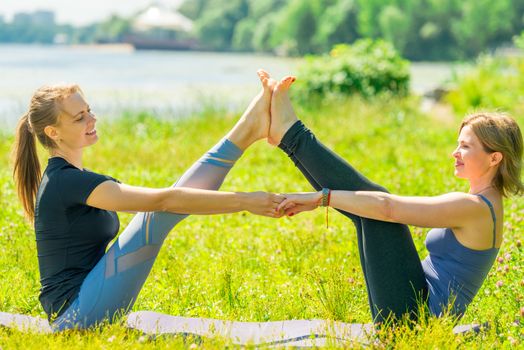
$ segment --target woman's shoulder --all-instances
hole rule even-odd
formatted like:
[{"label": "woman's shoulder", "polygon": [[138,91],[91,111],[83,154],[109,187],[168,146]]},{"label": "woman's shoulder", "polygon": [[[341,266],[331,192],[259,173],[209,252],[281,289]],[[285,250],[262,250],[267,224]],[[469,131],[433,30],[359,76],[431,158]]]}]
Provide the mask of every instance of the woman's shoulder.
[{"label": "woman's shoulder", "polygon": [[455,231],[456,236],[468,247],[477,250],[483,250],[500,246],[502,241],[503,229],[503,203],[502,196],[496,191],[488,191],[478,194],[473,194],[477,199],[478,206],[477,215],[465,226]]}]

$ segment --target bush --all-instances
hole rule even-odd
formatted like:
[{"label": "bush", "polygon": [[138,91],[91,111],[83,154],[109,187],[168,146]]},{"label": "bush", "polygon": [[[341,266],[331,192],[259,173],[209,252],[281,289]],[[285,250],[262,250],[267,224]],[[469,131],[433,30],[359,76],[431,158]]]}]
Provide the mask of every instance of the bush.
[{"label": "bush", "polygon": [[483,56],[478,60],[476,65],[468,72],[456,78],[456,89],[450,92],[446,97],[446,101],[450,103],[455,111],[459,114],[462,114],[481,109],[497,109],[510,112],[515,115],[520,114],[524,111],[524,57],[501,57]]},{"label": "bush", "polygon": [[516,47],[521,49],[524,50],[524,32],[523,32],[519,35],[514,37],[513,40]]},{"label": "bush", "polygon": [[366,98],[386,93],[397,96],[406,96],[409,91],[409,62],[398,54],[390,43],[381,40],[375,41],[367,39],[358,41],[351,45],[340,44],[334,47],[328,55],[307,57],[305,63],[299,67],[299,78],[296,90],[298,96],[308,100],[315,97],[323,97],[332,95],[339,96],[358,94]]}]

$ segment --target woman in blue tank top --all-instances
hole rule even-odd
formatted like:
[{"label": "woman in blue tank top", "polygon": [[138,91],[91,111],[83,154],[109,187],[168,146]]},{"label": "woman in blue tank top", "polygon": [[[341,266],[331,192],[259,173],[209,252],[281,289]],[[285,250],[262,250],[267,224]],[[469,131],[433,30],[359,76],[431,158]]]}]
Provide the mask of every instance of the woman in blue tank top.
[{"label": "woman in blue tank top", "polygon": [[[453,153],[455,176],[467,180],[470,186],[468,193],[455,192],[433,197],[409,197],[390,194],[382,187],[371,182],[344,160],[323,145],[304,124],[297,119],[287,93],[295,77],[286,77],[278,83],[272,80],[271,125],[268,141],[284,151],[318,192],[284,195],[288,198],[278,206],[290,216],[322,206],[331,206],[352,220],[356,227],[360,258],[368,293],[368,299],[374,321],[381,323],[390,318],[397,320],[406,317],[417,320],[420,306],[427,305],[434,316],[441,316],[447,312],[460,317],[481,286],[495,259],[502,241],[503,227],[503,197],[524,192],[521,176],[523,144],[521,130],[513,119],[501,113],[477,113],[467,116],[460,126],[457,146]],[[435,227],[429,231],[426,241],[429,256],[421,262],[407,226]]]}]

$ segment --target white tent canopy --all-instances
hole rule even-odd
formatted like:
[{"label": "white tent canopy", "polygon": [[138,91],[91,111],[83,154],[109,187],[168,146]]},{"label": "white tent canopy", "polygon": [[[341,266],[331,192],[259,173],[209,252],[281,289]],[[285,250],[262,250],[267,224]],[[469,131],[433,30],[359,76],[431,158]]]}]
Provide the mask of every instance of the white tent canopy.
[{"label": "white tent canopy", "polygon": [[149,8],[137,16],[133,24],[136,29],[143,30],[158,28],[189,32],[193,27],[193,22],[188,18],[179,13],[157,5],[149,7]]}]

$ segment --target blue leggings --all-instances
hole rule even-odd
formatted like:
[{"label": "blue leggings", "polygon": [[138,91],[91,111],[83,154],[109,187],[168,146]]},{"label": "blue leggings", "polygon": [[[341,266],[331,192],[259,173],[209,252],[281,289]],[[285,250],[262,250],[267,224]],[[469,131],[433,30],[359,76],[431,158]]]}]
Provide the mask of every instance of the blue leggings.
[{"label": "blue leggings", "polygon": [[[54,332],[74,328],[80,329],[89,327],[104,320],[111,322],[114,318],[129,311],[132,307],[144,283],[150,272],[164,240],[173,227],[189,215],[185,215],[162,212],[149,212],[137,214],[111,247],[86,277],[76,298],[64,313],[53,322],[52,327]],[[241,150],[229,140],[223,139],[203,156],[175,183],[174,187],[187,187],[212,190],[218,190],[229,171],[242,154]]]}]

